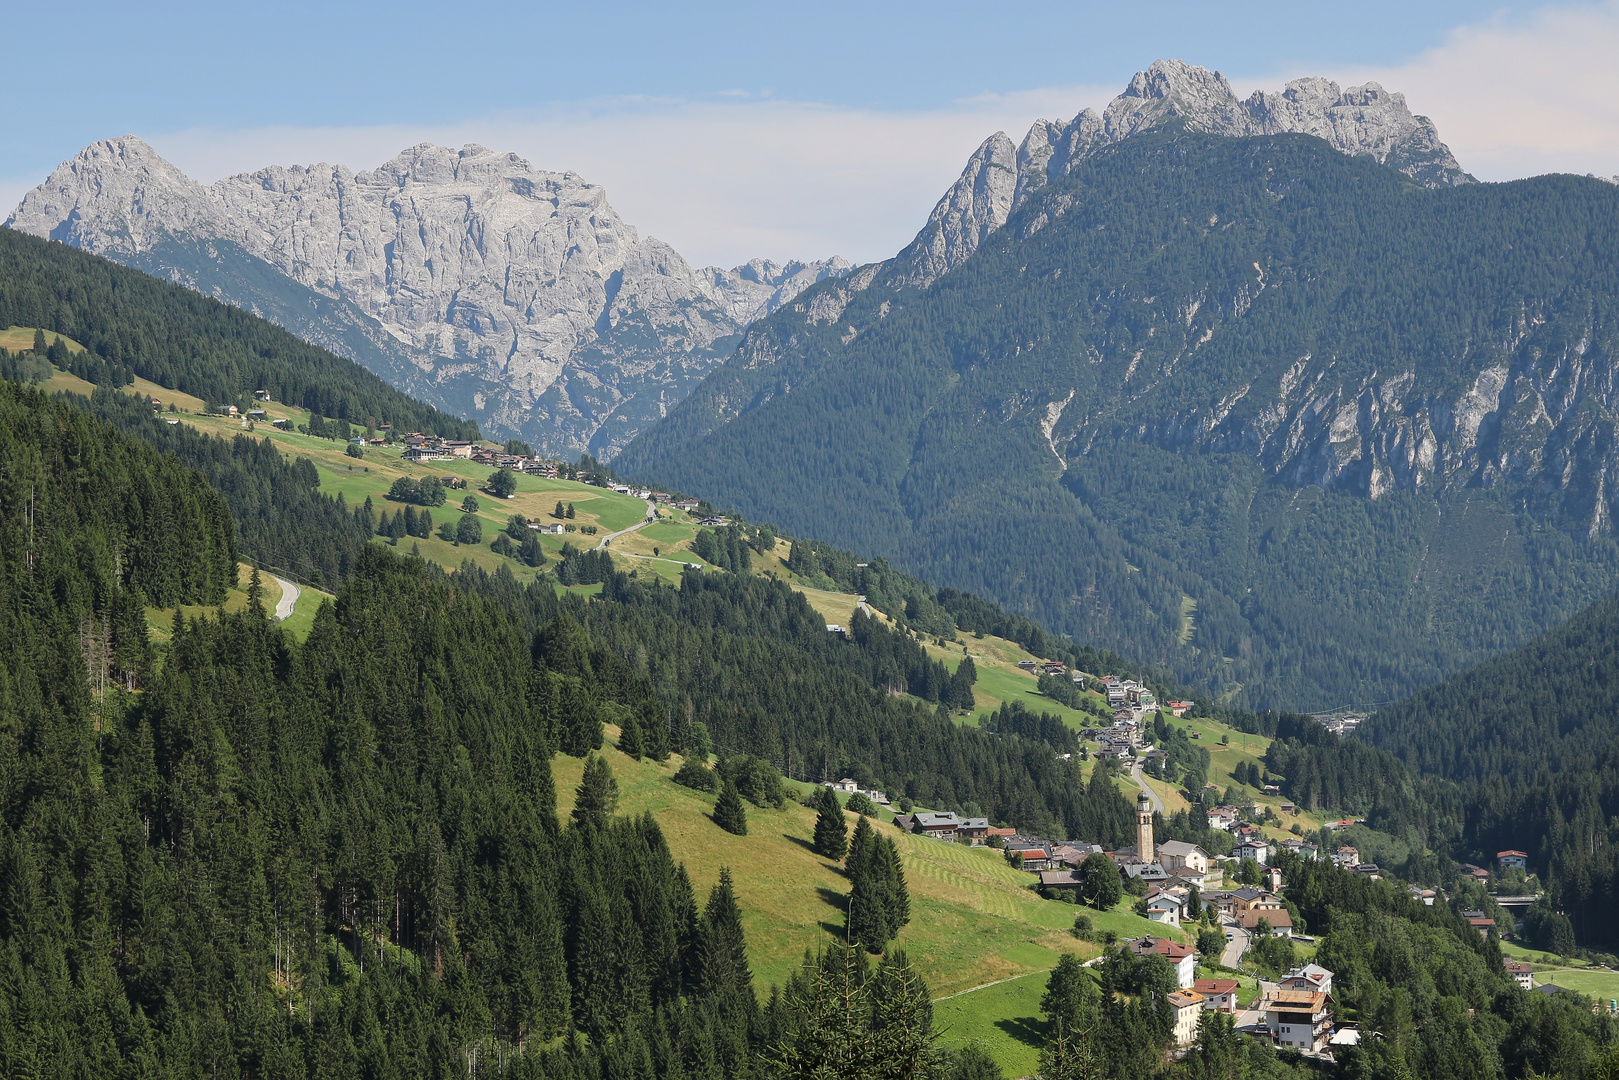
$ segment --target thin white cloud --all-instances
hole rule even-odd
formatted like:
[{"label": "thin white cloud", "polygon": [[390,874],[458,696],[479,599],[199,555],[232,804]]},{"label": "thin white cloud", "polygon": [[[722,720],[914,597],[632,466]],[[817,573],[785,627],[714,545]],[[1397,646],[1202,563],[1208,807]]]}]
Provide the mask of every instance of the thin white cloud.
[{"label": "thin white cloud", "polygon": [[617,100],[558,106],[541,113],[489,116],[449,125],[314,129],[280,128],[140,134],[186,174],[202,182],[272,164],[331,162],[369,169],[422,140],[455,146],[471,141],[525,156],[538,168],[573,171],[606,188],[611,204],[628,223],[671,244],[695,265],[734,265],[751,257],[815,258],[838,254],[857,262],[887,258],[910,240],[978,144],[998,129],[1018,140],[1038,116],[1069,118],[1084,106],[1105,102],[1118,88],[1068,87],[1005,95],[986,95],[930,112],[878,112],[768,99],[699,101]]}]

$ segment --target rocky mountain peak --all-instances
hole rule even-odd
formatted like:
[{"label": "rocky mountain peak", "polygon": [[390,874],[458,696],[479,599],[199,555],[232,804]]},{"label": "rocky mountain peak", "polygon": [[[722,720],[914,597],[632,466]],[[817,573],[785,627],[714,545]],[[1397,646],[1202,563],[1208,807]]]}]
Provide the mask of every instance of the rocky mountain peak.
[{"label": "rocky mountain peak", "polygon": [[1291,80],[1279,93],[1256,92],[1240,100],[1223,74],[1178,60],[1159,60],[1134,76],[1124,90],[1099,113],[1087,107],[1068,122],[1038,119],[1016,149],[1001,131],[984,142],[931,213],[928,224],[901,258],[911,263],[902,281],[925,286],[966,259],[989,234],[1001,226],[1029,193],[1061,177],[1095,150],[1179,119],[1190,129],[1228,138],[1293,132],[1318,136],[1346,155],[1366,154],[1428,186],[1449,186],[1473,182],[1439,137],[1432,120],[1411,113],[1404,97],[1373,82],[1343,90],[1332,80],[1316,77]]},{"label": "rocky mountain peak", "polygon": [[[842,259],[779,264],[759,259],[732,270],[693,268],[666,243],[641,234],[615,213],[604,189],[571,172],[538,170],[521,156],[470,143],[457,149],[422,142],[369,171],[329,164],[272,166],[200,186],[134,135],[90,144],[24,198],[6,225],[103,254],[271,317],[307,339],[372,364],[379,348],[391,356],[383,375],[433,403],[479,420],[491,433],[516,434],[549,451],[609,454],[677,401],[726,355],[745,324],[780,307],[817,280],[849,269]],[[340,305],[337,310],[286,290],[305,290]],[[254,264],[265,264],[292,284],[283,287]]]}]

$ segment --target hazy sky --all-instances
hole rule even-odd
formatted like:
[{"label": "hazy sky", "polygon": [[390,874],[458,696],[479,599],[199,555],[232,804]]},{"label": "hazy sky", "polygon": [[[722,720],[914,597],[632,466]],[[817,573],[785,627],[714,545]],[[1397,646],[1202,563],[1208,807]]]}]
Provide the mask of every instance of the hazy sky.
[{"label": "hazy sky", "polygon": [[999,128],[1018,140],[1037,116],[1069,118],[1086,105],[1100,106],[1154,58],[1174,57],[1223,71],[1241,93],[1312,73],[1352,85],[1372,78],[1406,94],[1414,111],[1431,116],[1465,168],[1488,180],[1559,171],[1619,174],[1619,2],[1566,4],[1425,2],[1065,4],[1038,3],[579,3],[214,3],[21,4],[6,17],[8,106],[0,126],[0,202],[9,207],[59,163],[95,139],[134,132],[200,182],[270,164],[333,162],[368,169],[415,142],[480,143],[601,183],[625,220],[673,244],[694,263],[734,264],[752,256],[885,258],[909,240],[977,144]]}]

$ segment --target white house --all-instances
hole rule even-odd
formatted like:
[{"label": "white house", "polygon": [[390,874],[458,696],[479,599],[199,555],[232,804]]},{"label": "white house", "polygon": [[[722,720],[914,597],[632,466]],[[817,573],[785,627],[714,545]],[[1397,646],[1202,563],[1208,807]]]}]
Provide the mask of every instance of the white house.
[{"label": "white house", "polygon": [[1323,1051],[1330,1033],[1331,1015],[1328,1011],[1329,995],[1316,991],[1280,990],[1265,1005],[1266,1025],[1279,1045],[1310,1052]]},{"label": "white house", "polygon": [[1190,871],[1198,875],[1206,874],[1210,864],[1209,855],[1200,846],[1182,841],[1166,841],[1158,844],[1158,856],[1165,869],[1173,873],[1177,871]]},{"label": "white house", "polygon": [[1235,848],[1234,853],[1240,860],[1250,860],[1265,866],[1268,856],[1268,845],[1261,841],[1255,840],[1247,840]]},{"label": "white house", "polygon": [[1196,953],[1193,947],[1172,942],[1165,938],[1147,937],[1129,943],[1127,948],[1138,955],[1162,955],[1176,970],[1178,988],[1184,990],[1192,988],[1195,978]]},{"label": "white house", "polygon": [[1498,851],[1497,858],[1499,867],[1503,870],[1513,868],[1527,871],[1527,854],[1521,851],[1514,850]]},{"label": "white house", "polygon": [[1180,927],[1186,901],[1181,897],[1169,892],[1155,889],[1149,892],[1146,897],[1147,917],[1152,921],[1176,927]]},{"label": "white house", "polygon": [[1279,984],[1279,988],[1283,990],[1317,991],[1330,995],[1333,988],[1333,972],[1313,963],[1309,963],[1289,971]]},{"label": "white house", "polygon": [[1232,1013],[1236,1011],[1238,995],[1240,991],[1240,983],[1234,979],[1199,979],[1195,981],[1193,989],[1203,996],[1205,1010]]}]

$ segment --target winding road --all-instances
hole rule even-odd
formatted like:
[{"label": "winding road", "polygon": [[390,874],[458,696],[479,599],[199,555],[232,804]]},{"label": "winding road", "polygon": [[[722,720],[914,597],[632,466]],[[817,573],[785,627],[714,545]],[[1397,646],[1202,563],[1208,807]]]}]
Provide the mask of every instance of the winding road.
[{"label": "winding road", "polygon": [[295,605],[301,594],[301,588],[289,580],[270,574],[269,576],[278,584],[281,590],[281,595],[276,605],[274,614],[277,621],[283,621],[290,617],[294,610]]},{"label": "winding road", "polygon": [[627,528],[606,535],[595,545],[595,550],[601,550],[607,547],[612,540],[616,538],[638,530],[656,521],[656,504],[652,499],[646,500],[647,516],[641,521]]},{"label": "winding road", "polygon": [[1160,795],[1146,783],[1142,773],[1144,763],[1138,760],[1132,768],[1132,777],[1138,785],[1142,791],[1146,792],[1156,812],[1162,815],[1167,815],[1166,805]]},{"label": "winding road", "polygon": [[1230,936],[1222,953],[1220,962],[1222,966],[1234,970],[1238,968],[1250,942],[1250,933],[1239,924],[1233,921],[1222,923],[1222,927]]}]

